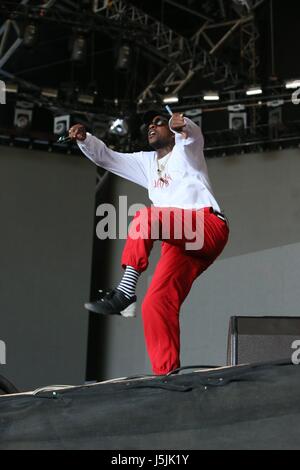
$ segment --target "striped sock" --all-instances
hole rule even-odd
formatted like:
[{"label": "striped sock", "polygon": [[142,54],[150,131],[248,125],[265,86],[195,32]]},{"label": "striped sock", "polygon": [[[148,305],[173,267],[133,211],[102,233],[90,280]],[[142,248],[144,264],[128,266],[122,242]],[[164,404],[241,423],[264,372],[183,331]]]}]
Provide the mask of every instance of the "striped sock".
[{"label": "striped sock", "polygon": [[128,299],[129,297],[129,299],[135,295],[135,292],[138,279],[139,279],[140,273],[130,266],[126,266],[126,268],[122,279],[117,289],[123,292]]}]

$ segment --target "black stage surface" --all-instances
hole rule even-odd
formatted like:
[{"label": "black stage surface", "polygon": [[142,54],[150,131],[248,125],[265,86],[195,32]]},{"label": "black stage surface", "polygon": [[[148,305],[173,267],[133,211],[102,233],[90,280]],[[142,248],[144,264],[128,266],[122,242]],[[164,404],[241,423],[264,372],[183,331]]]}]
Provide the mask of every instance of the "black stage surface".
[{"label": "black stage surface", "polygon": [[200,370],[172,376],[125,379],[107,383],[65,389],[36,391],[33,395],[25,394],[0,397],[0,449],[87,449],[130,450],[161,449],[165,450],[204,449],[300,449],[300,367],[285,361],[279,363],[257,364],[211,370]]}]

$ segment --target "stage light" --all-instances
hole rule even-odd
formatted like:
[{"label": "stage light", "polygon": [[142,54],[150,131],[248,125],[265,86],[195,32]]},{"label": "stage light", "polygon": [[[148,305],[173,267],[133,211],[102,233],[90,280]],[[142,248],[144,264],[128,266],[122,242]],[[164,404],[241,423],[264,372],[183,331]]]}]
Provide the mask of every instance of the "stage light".
[{"label": "stage light", "polygon": [[98,97],[98,87],[97,82],[94,80],[89,83],[87,87],[79,93],[78,94],[77,98],[78,102],[83,104],[90,105],[94,105]]},{"label": "stage light", "polygon": [[285,85],[286,89],[296,89],[300,87],[300,79],[296,79],[292,80],[286,81]]},{"label": "stage light", "polygon": [[17,129],[22,130],[27,130],[31,126],[33,115],[33,104],[25,102],[26,101],[19,101],[21,102],[17,102],[15,110],[14,121],[14,125]]},{"label": "stage light", "polygon": [[203,97],[204,100],[207,101],[216,101],[220,100],[220,97],[218,93],[217,92],[209,91],[211,92],[206,92]]},{"label": "stage light", "polygon": [[46,89],[42,89],[41,94],[42,96],[53,99],[57,99],[58,97],[58,91],[57,89],[45,88]]},{"label": "stage light", "polygon": [[236,105],[228,106],[229,116],[229,129],[236,131],[241,131],[247,128],[247,114],[245,110],[245,106],[238,104]]},{"label": "stage light", "polygon": [[282,124],[282,107],[284,103],[284,100],[278,99],[276,100],[269,101],[268,100],[267,105],[269,109],[269,114],[268,119],[270,129],[271,128],[280,128]]},{"label": "stage light", "polygon": [[246,95],[249,96],[259,95],[263,93],[263,92],[260,86],[253,86],[249,87],[246,91]]},{"label": "stage light", "polygon": [[17,94],[18,92],[18,84],[12,83],[6,83],[6,92],[9,93]]},{"label": "stage light", "polygon": [[124,119],[118,118],[111,122],[109,130],[110,133],[116,135],[120,136],[124,136],[128,134],[128,125]]},{"label": "stage light", "polygon": [[79,34],[74,40],[72,49],[71,60],[74,62],[82,62],[86,59],[87,47],[87,43],[86,39],[83,34]]},{"label": "stage light", "polygon": [[170,96],[165,96],[163,99],[163,103],[166,104],[175,104],[179,102],[179,99],[177,95],[168,95]]},{"label": "stage light", "polygon": [[131,64],[132,50],[129,44],[124,43],[119,47],[118,52],[116,64],[116,70],[128,72]]},{"label": "stage light", "polygon": [[37,25],[33,23],[30,23],[25,26],[23,38],[23,45],[28,48],[30,48],[34,46],[37,42],[38,38],[38,32]]},{"label": "stage light", "polygon": [[58,136],[62,136],[68,133],[68,131],[70,127],[70,115],[62,115],[60,116],[56,116],[54,119],[54,126],[53,133]]},{"label": "stage light", "polygon": [[236,131],[240,131],[246,129],[247,125],[247,117],[246,113],[230,113],[229,118],[229,128],[232,130]]},{"label": "stage light", "polygon": [[78,102],[84,104],[93,105],[95,100],[95,95],[81,94],[78,97]]}]

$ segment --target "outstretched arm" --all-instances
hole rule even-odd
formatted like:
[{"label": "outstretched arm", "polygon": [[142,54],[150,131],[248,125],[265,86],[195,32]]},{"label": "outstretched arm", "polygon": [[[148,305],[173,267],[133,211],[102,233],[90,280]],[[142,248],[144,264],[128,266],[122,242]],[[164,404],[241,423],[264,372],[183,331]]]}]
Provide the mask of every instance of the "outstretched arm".
[{"label": "outstretched arm", "polygon": [[204,145],[204,140],[201,128],[191,120],[179,113],[174,113],[170,120],[169,124],[171,131],[175,133],[176,144],[177,143],[184,145],[190,145],[194,143],[198,143],[196,144],[203,149]]},{"label": "outstretched arm", "polygon": [[97,165],[119,176],[129,180],[146,188],[148,187],[148,181],[146,167],[145,157],[142,152],[130,153],[119,153],[108,148],[101,140],[86,132],[85,128],[82,125],[78,124],[69,129],[69,135],[73,140],[77,140],[78,146],[87,157]]}]

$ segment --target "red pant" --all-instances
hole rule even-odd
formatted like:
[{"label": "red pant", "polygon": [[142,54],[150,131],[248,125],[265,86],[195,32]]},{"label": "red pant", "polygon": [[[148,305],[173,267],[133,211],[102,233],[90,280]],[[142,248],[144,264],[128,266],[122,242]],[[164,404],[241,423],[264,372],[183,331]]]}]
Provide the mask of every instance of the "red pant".
[{"label": "red pant", "polygon": [[[195,279],[213,263],[223,250],[228,240],[229,230],[226,223],[211,212],[210,208],[201,209],[197,211],[177,208],[149,208],[136,212],[130,227],[121,262],[124,269],[128,264],[141,273],[147,269],[149,256],[155,240],[151,238],[151,223],[160,229],[159,239],[163,241],[160,259],[142,305],[142,312],[146,345],[154,373],[159,375],[168,373],[180,366],[180,335],[179,314],[180,308],[190,290]],[[188,216],[193,222],[193,231],[196,226],[196,219],[199,215],[203,217],[204,241],[202,248],[195,250],[189,250],[185,247],[187,241],[191,242],[191,235],[185,236],[186,231],[182,230],[183,235],[180,240],[175,233],[176,221],[185,221],[184,216]],[[170,214],[170,236],[162,233],[163,225],[163,215]],[[136,232],[133,234],[133,226],[136,231],[140,230],[141,234],[140,238],[136,238]]]}]

